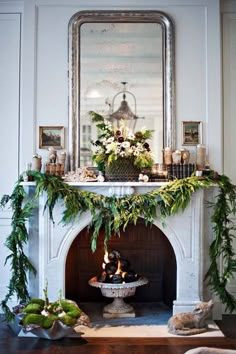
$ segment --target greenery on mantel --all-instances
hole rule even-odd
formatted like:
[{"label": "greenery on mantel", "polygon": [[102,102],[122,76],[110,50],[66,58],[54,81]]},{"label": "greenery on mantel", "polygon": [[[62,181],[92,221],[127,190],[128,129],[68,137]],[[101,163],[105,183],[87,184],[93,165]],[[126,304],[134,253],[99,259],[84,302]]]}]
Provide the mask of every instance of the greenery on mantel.
[{"label": "greenery on mantel", "polygon": [[[5,261],[11,263],[11,277],[6,297],[0,303],[9,321],[13,315],[7,304],[11,297],[15,294],[19,302],[26,302],[30,297],[27,288],[27,280],[28,272],[37,272],[24,252],[24,247],[29,237],[26,227],[26,223],[32,215],[33,210],[41,193],[46,192],[47,198],[44,209],[48,209],[51,220],[53,221],[53,210],[56,203],[61,202],[65,206],[61,222],[65,225],[79,219],[85,211],[91,211],[92,219],[90,226],[93,230],[91,238],[91,250],[95,251],[100,228],[105,225],[105,235],[104,248],[113,234],[119,234],[120,230],[125,229],[128,223],[136,224],[138,218],[143,217],[147,224],[152,223],[157,216],[164,223],[166,217],[184,211],[190,200],[193,192],[213,186],[218,186],[218,192],[213,203],[208,205],[213,208],[212,219],[214,238],[210,248],[210,266],[205,279],[212,290],[226,306],[226,310],[232,311],[236,309],[236,300],[227,290],[228,283],[236,271],[236,260],[233,245],[234,232],[235,228],[231,217],[236,213],[236,186],[232,184],[227,176],[222,175],[215,178],[211,176],[201,178],[194,176],[188,178],[176,180],[145,194],[127,196],[119,198],[100,195],[92,192],[84,191],[69,185],[55,176],[34,171],[28,171],[28,175],[33,177],[36,184],[34,198],[26,198],[26,193],[22,184],[22,175],[18,180],[11,195],[4,195],[0,202],[0,206],[4,207],[8,204],[13,209],[12,224],[12,230],[6,241],[6,246],[10,252]],[[221,256],[222,262],[218,262]]]}]

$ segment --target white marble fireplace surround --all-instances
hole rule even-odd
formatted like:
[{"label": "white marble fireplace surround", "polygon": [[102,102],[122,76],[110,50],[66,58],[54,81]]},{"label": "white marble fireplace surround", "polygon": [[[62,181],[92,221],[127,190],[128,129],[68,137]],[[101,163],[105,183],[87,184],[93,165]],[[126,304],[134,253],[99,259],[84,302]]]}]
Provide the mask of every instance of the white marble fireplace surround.
[{"label": "white marble fireplace surround", "polygon": [[[173,314],[181,312],[191,311],[195,304],[200,301],[206,301],[213,297],[215,304],[213,314],[213,319],[220,319],[222,314],[221,306],[207,288],[204,283],[204,276],[209,266],[209,259],[208,252],[212,237],[212,233],[210,219],[211,212],[204,201],[214,198],[214,189],[210,188],[193,193],[191,201],[185,211],[174,216],[168,217],[166,221],[166,226],[163,227],[161,221],[156,219],[154,223],[165,234],[172,246],[176,257],[177,269],[177,280],[176,299],[173,304]],[[59,223],[62,216],[63,206],[59,202],[54,209],[54,215],[55,225],[51,222],[47,211],[43,212],[44,205],[46,200],[46,194],[40,196],[39,201],[39,208],[35,210],[34,214],[29,223],[30,240],[29,243],[29,256],[38,271],[36,277],[31,275],[29,281],[29,288],[31,296],[42,296],[42,290],[47,279],[49,286],[49,298],[54,299],[58,297],[58,293],[60,288],[65,295],[65,267],[67,255],[70,247],[73,241],[82,229],[86,228],[91,220],[90,212],[86,212],[71,224],[65,225]],[[161,187],[164,183],[147,182],[149,183],[131,182],[120,182],[112,183],[108,182],[100,183],[95,182],[89,183],[88,182],[80,183],[73,182],[69,184],[81,189],[90,191],[109,196],[116,194],[117,197],[134,193],[145,193],[155,188]],[[33,182],[25,183],[25,187],[30,195],[35,189]]]}]

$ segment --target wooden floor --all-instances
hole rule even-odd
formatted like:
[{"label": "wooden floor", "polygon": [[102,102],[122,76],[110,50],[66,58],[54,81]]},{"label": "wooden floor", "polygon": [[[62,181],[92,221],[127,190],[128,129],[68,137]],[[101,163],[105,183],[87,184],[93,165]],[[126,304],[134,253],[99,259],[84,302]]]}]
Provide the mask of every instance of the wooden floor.
[{"label": "wooden floor", "polygon": [[156,353],[161,354],[183,354],[189,349],[201,346],[206,346],[231,349],[236,349],[236,340],[228,338],[204,338],[200,341],[199,338],[158,338],[154,339],[146,338],[133,339],[119,338],[90,338],[86,340],[71,338],[65,338],[59,341],[52,341],[40,339],[20,338],[6,338],[0,339],[0,354],[23,354],[27,353],[34,354],[40,353],[47,354],[111,354],[142,354]]},{"label": "wooden floor", "polygon": [[6,324],[2,323],[0,326],[0,354],[68,354],[125,354],[147,354],[151,353],[164,354],[182,354],[192,348],[203,346],[215,347],[229,349],[236,349],[236,315],[223,316],[223,321],[217,322],[226,337],[211,338],[213,337],[206,338],[192,337],[190,338],[173,336],[173,338],[142,338],[142,333],[140,333],[140,338],[90,338],[86,339],[76,338],[67,338],[57,341],[51,341],[42,339],[32,338],[15,337]]}]

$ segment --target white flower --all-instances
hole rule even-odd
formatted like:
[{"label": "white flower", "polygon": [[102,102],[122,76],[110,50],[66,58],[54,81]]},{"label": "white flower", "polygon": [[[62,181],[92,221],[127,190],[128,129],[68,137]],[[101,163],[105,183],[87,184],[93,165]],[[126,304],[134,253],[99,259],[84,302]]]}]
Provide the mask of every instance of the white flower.
[{"label": "white flower", "polygon": [[134,140],[135,136],[133,135],[135,134],[129,133],[127,137],[128,140]]},{"label": "white flower", "polygon": [[106,145],[106,153],[109,153],[116,150],[117,144],[114,142],[111,143]]},{"label": "white flower", "polygon": [[148,182],[149,178],[147,175],[139,174],[139,181],[142,182]]},{"label": "white flower", "polygon": [[106,120],[105,122],[104,120],[105,126],[108,130],[111,130],[112,127],[110,122]]},{"label": "white flower", "polygon": [[143,126],[140,130],[141,133],[144,134],[145,134],[146,130],[147,130],[145,126]]},{"label": "white flower", "polygon": [[107,143],[112,143],[114,141],[114,137],[110,137],[107,139]]},{"label": "white flower", "polygon": [[126,138],[127,140],[128,135],[130,134],[129,129],[129,128],[124,126],[123,128],[122,126],[122,134],[125,140]]},{"label": "white flower", "polygon": [[100,142],[104,145],[106,145],[107,141],[108,140],[104,137],[100,139]]},{"label": "white flower", "polygon": [[143,145],[141,143],[137,143],[137,150],[139,151],[143,151]]},{"label": "white flower", "polygon": [[125,141],[121,143],[121,147],[124,147],[122,148],[128,149],[130,146],[130,142],[126,141]]}]

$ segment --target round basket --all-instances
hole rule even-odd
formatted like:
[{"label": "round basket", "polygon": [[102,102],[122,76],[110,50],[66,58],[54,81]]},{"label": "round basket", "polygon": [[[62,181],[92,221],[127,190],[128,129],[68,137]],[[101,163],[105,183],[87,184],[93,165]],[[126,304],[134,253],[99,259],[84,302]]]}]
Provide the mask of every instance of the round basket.
[{"label": "round basket", "polygon": [[118,158],[118,159],[114,161],[105,167],[105,177],[107,181],[138,181],[139,175],[142,172],[139,168],[134,165],[134,160],[130,158]]}]

